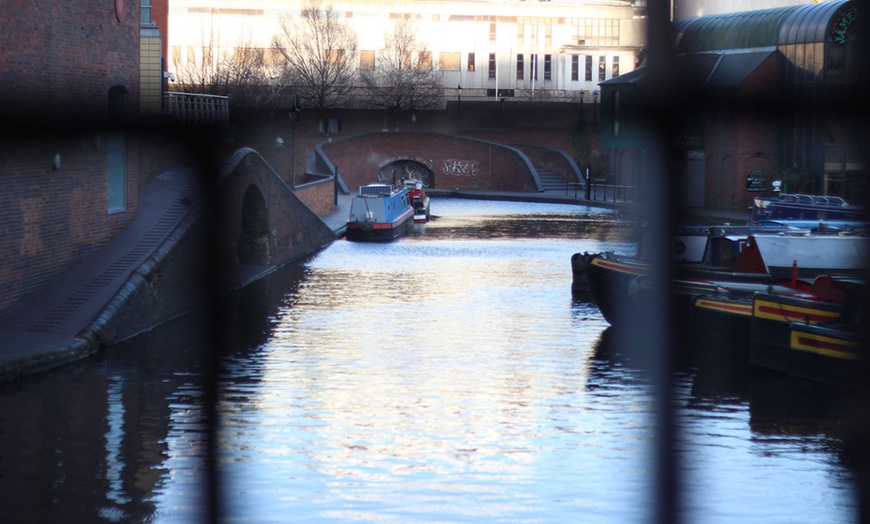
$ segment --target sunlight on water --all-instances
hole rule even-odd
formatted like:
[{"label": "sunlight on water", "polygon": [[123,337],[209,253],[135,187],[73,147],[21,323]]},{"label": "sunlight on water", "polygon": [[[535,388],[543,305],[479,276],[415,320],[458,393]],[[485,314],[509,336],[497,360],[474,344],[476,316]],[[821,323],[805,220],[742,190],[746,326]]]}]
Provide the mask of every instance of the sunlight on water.
[{"label": "sunlight on water", "polygon": [[[244,394],[252,404],[224,411],[229,432],[223,442],[230,490],[243,490],[248,496],[229,513],[276,520],[291,507],[300,521],[318,519],[443,521],[569,519],[571,515],[619,515],[630,520],[642,515],[647,466],[645,434],[651,426],[645,385],[621,388],[618,398],[590,385],[590,366],[597,342],[607,325],[594,307],[571,307],[569,259],[585,242],[550,238],[506,238],[497,234],[486,241],[446,239],[430,234],[429,224],[425,232],[389,245],[338,242],[313,259],[305,282],[276,317],[272,337],[258,360],[260,382],[247,384]],[[234,398],[243,396],[237,385],[226,389]],[[587,239],[587,249],[600,249],[601,242]],[[439,227],[453,227],[442,217]]]},{"label": "sunlight on water", "polygon": [[[185,316],[81,363],[0,388],[0,522],[126,522],[185,523],[209,520],[209,497],[216,494],[222,522],[650,522],[654,499],[652,450],[656,411],[647,372],[636,362],[641,349],[620,347],[620,333],[607,326],[596,306],[571,295],[570,255],[584,251],[634,252],[630,227],[612,211],[573,206],[435,199],[432,222],[390,245],[341,241],[230,296],[220,305],[228,320],[221,325],[207,324],[206,314]],[[699,350],[680,365],[674,386],[675,449],[684,487],[685,523],[777,522],[857,523],[854,483],[844,448],[848,396],[806,382],[755,374]],[[208,424],[207,362],[222,346],[217,427]],[[214,465],[209,443],[217,428],[219,455]]]}]

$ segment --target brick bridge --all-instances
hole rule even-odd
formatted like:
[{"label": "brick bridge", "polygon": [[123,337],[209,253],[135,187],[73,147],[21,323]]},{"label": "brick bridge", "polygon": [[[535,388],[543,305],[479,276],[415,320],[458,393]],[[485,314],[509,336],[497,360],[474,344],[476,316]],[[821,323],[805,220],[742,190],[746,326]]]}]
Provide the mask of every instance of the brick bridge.
[{"label": "brick bridge", "polygon": [[581,182],[580,172],[573,160],[562,151],[538,145],[524,144],[511,146],[484,140],[437,133],[370,133],[347,137],[317,146],[317,169],[321,172],[338,173],[346,191],[355,192],[357,187],[381,180],[389,181],[410,176],[427,179],[428,187],[450,189],[485,189],[521,192],[536,192],[557,188],[564,189],[566,182]]},{"label": "brick bridge", "polygon": [[[335,234],[319,217],[274,171],[254,149],[244,148],[237,151],[225,165],[218,181],[218,219],[217,230],[221,237],[217,247],[219,263],[218,273],[222,286],[232,289],[257,276],[269,267],[282,264],[315,251],[335,240]],[[332,190],[331,183],[328,187],[331,196]]]}]

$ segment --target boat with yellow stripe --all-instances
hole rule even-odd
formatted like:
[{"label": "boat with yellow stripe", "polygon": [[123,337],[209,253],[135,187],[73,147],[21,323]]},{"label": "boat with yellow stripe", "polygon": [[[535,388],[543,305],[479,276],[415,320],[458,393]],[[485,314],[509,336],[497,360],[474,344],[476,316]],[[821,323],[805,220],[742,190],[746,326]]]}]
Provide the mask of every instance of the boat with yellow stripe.
[{"label": "boat with yellow stripe", "polygon": [[688,314],[691,324],[695,329],[697,334],[704,334],[703,340],[714,343],[721,348],[748,361],[749,355],[750,335],[754,313],[754,300],[757,294],[764,294],[770,297],[800,297],[804,299],[810,299],[814,297],[811,285],[792,285],[790,281],[777,284],[767,284],[732,282],[720,282],[718,290],[712,293],[697,293],[689,299]]},{"label": "boat with yellow stripe", "polygon": [[757,293],[753,298],[753,313],[751,325],[750,363],[756,366],[797,376],[830,382],[841,383],[845,369],[838,369],[859,357],[857,332],[860,298],[866,286],[863,280],[850,277],[830,276],[820,278],[824,291],[815,296],[777,296],[767,293]]},{"label": "boat with yellow stripe", "polygon": [[857,363],[864,359],[864,349],[861,345],[857,331],[857,324],[852,323],[818,324],[808,324],[801,322],[790,323],[789,353],[785,371],[790,375],[849,387],[858,386]]}]

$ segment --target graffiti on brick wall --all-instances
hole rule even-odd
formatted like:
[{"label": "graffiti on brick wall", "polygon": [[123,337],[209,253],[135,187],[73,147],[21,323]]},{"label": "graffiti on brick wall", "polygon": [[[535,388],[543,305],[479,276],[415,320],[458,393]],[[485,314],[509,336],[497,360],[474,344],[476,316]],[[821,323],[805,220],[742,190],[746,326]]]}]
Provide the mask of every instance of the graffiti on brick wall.
[{"label": "graffiti on brick wall", "polygon": [[464,176],[475,177],[478,175],[478,169],[479,163],[474,160],[447,159],[442,162],[443,174],[450,176],[455,176],[460,177]]}]

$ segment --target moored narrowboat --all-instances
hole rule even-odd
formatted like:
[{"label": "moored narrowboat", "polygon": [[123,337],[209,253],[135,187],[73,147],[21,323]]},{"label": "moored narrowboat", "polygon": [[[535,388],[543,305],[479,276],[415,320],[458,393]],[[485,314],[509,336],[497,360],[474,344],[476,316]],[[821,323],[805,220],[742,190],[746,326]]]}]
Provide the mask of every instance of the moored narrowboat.
[{"label": "moored narrowboat", "polygon": [[792,221],[823,222],[835,225],[866,224],[865,209],[861,206],[851,205],[840,197],[830,196],[799,194],[784,194],[773,197],[756,197],[750,210],[749,224],[756,224],[772,221]]},{"label": "moored narrowboat", "polygon": [[414,210],[411,204],[407,188],[403,187],[396,187],[386,184],[372,184],[359,187],[359,193],[353,199],[346,229],[346,239],[356,241],[389,241],[397,238],[409,232],[414,223]]},{"label": "moored narrowboat", "polygon": [[860,376],[856,364],[864,359],[857,324],[853,323],[808,324],[803,322],[791,322],[789,326],[789,351],[785,371],[792,376],[848,387],[858,386]]},{"label": "moored narrowboat", "polygon": [[825,293],[816,292],[813,297],[779,297],[757,292],[753,298],[753,313],[751,331],[750,362],[755,366],[792,375],[829,382],[841,382],[841,371],[832,370],[824,371],[825,367],[839,368],[846,367],[857,357],[857,338],[854,334],[857,330],[861,299],[866,284],[861,279],[839,276],[817,278],[824,283]]},{"label": "moored narrowboat", "polygon": [[403,179],[404,185],[407,189],[411,204],[414,210],[414,223],[427,223],[430,219],[430,199],[426,194],[423,188],[423,183],[415,179]]}]

